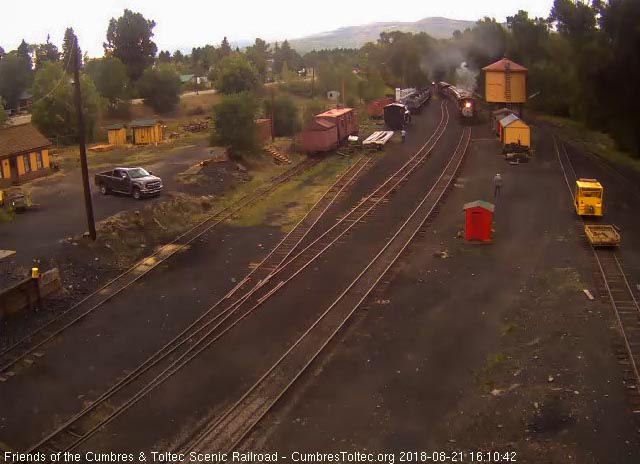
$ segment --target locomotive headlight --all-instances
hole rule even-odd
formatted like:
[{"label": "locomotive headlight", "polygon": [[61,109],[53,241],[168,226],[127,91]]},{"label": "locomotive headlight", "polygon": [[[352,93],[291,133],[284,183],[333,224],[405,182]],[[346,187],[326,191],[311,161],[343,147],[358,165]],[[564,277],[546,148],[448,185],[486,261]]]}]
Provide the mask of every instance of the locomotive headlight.
[{"label": "locomotive headlight", "polygon": [[465,105],[466,108],[471,108],[472,104],[471,102],[466,102]]}]

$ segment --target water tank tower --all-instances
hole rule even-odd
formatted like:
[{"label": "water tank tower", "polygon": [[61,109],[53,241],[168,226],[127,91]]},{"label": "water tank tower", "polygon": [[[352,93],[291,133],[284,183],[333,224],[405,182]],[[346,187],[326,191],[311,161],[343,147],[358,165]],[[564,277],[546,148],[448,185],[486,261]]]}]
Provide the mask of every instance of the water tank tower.
[{"label": "water tank tower", "polygon": [[505,57],[498,61],[483,68],[485,75],[485,100],[494,107],[505,107],[519,110],[521,112],[522,104],[526,102],[526,68],[510,60]]}]

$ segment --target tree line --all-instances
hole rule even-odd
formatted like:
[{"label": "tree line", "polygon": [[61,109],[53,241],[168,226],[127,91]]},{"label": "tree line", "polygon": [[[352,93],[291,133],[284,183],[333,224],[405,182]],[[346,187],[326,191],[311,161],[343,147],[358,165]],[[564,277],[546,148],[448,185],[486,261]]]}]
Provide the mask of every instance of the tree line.
[{"label": "tree line", "polygon": [[[104,57],[96,59],[83,58],[82,83],[90,118],[95,121],[103,109],[112,115],[127,115],[130,98],[142,98],[159,113],[171,111],[179,103],[180,73],[208,77],[218,92],[229,96],[213,114],[222,134],[223,114],[230,118],[234,111],[258,114],[271,114],[271,100],[265,97],[264,83],[277,79],[280,89],[286,91],[274,100],[276,133],[286,135],[300,128],[305,119],[297,115],[289,94],[307,97],[344,89],[343,102],[352,106],[383,96],[395,87],[428,85],[431,81],[446,80],[464,84],[482,95],[484,85],[482,67],[506,56],[528,68],[529,106],[544,112],[573,118],[610,134],[622,148],[640,157],[640,114],[635,109],[634,91],[640,76],[637,54],[640,44],[640,3],[636,0],[555,0],[548,17],[530,17],[526,11],[518,11],[503,24],[487,16],[465,31],[456,31],[450,39],[436,39],[424,33],[383,32],[376,42],[367,43],[359,49],[340,49],[313,51],[301,56],[286,42],[270,44],[259,38],[243,50],[233,49],[226,38],[219,44],[192,48],[191,53],[159,51],[153,40],[155,22],[129,10],[109,21],[104,46]],[[72,29],[67,29],[60,51],[49,38],[42,44],[29,45],[23,41],[17,49],[6,53],[0,46],[0,96],[6,108],[16,108],[21,92],[30,88],[34,99],[33,120],[49,135],[72,134],[74,129],[63,124],[71,104],[70,83],[62,77],[70,72],[70,55],[75,36]],[[298,79],[296,71],[313,68],[315,79]],[[322,109],[322,98],[308,104],[312,110]],[[230,127],[239,129],[237,120]],[[230,142],[222,136],[220,143]]]}]

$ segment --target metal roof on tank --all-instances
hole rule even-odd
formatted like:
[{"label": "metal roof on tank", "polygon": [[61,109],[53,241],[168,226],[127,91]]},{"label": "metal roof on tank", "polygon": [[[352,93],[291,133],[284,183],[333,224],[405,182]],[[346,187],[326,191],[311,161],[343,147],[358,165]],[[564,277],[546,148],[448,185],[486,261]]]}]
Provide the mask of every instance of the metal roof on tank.
[{"label": "metal roof on tank", "polygon": [[510,72],[523,72],[528,70],[525,67],[512,61],[506,57],[481,69],[484,71],[501,71],[501,72],[505,71],[509,67]]}]

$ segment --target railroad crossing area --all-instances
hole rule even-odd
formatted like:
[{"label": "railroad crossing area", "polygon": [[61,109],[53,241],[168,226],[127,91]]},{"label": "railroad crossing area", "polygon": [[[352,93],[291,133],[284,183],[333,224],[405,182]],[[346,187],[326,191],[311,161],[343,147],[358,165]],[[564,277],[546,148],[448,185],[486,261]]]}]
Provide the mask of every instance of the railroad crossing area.
[{"label": "railroad crossing area", "polygon": [[[338,452],[348,449],[385,451],[482,449],[515,452],[519,461],[632,463],[639,453],[634,405],[633,338],[625,332],[627,316],[615,312],[605,274],[605,286],[567,189],[566,160],[575,162],[580,177],[601,176],[543,127],[533,127],[535,154],[527,163],[509,162],[489,125],[463,125],[448,102],[435,100],[414,122],[406,144],[385,145],[385,153],[355,157],[306,215],[287,234],[266,228],[258,229],[268,235],[246,264],[249,240],[227,227],[217,232],[205,222],[174,245],[181,248],[149,271],[153,278],[124,277],[123,283],[90,300],[72,319],[77,342],[71,345],[63,323],[15,345],[15,350],[2,355],[0,397],[10,399],[0,415],[0,444],[10,450],[50,453],[69,450],[77,452],[191,451]],[[605,209],[624,237],[615,254],[633,293],[635,256],[626,239],[636,226],[617,217],[619,192],[607,176],[602,177],[605,192],[614,200]],[[491,212],[485,240],[465,240],[469,220],[464,207],[473,202]],[[229,276],[224,267],[244,267],[246,274]],[[95,309],[103,297],[109,299],[109,313]],[[208,279],[212,273],[234,279]],[[601,440],[591,439],[595,428]]]}]

